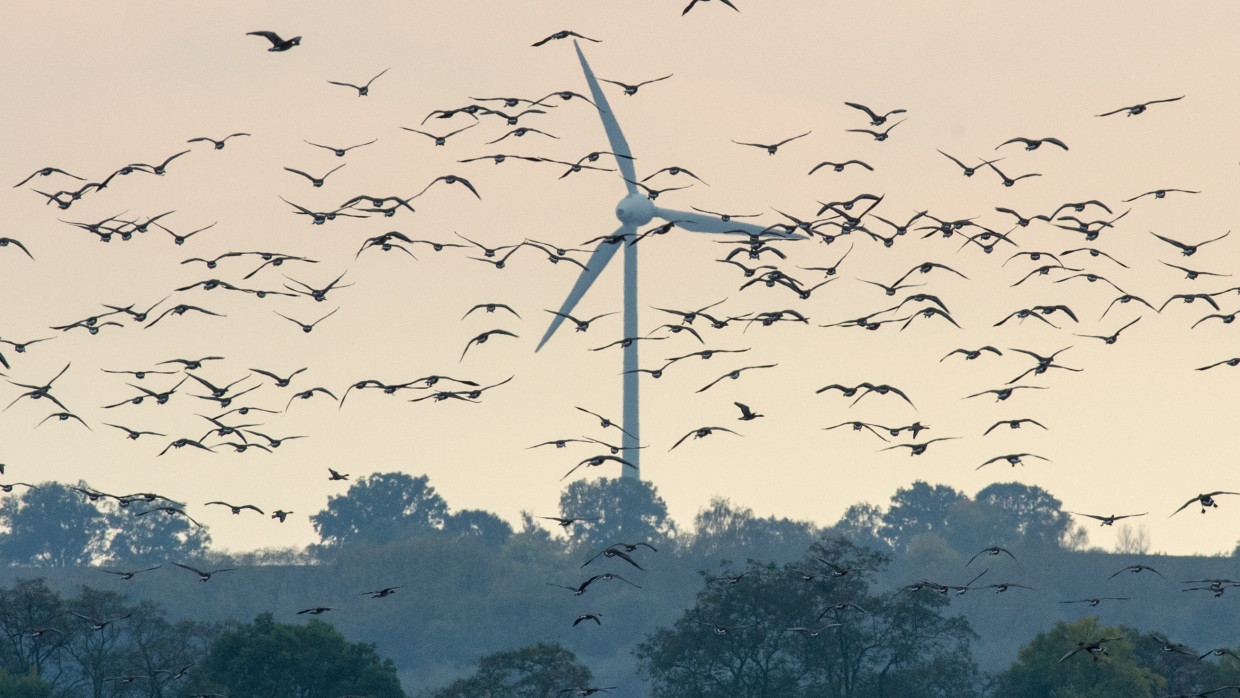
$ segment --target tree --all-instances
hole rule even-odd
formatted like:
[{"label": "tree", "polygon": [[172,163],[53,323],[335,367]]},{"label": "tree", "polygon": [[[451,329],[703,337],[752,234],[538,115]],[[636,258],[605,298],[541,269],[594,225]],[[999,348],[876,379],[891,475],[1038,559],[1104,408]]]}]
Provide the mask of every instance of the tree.
[{"label": "tree", "polygon": [[457,680],[432,694],[432,698],[552,698],[561,695],[569,689],[589,687],[592,677],[590,670],[578,662],[574,654],[557,643],[540,643],[536,645],[498,652],[481,658],[474,674],[466,678]]},{"label": "tree", "polygon": [[[1042,632],[1019,650],[1017,661],[998,676],[996,695],[1012,698],[1044,698],[1048,696],[1062,696],[1066,698],[1151,698],[1165,694],[1167,683],[1165,678],[1140,665],[1135,654],[1133,638],[1123,629],[1116,627],[1102,627],[1097,617],[1090,616],[1071,623],[1060,621],[1048,631]],[[1104,638],[1117,638],[1104,644],[1106,654],[1096,655],[1083,651],[1067,656],[1087,643],[1095,643]]]},{"label": "tree", "polygon": [[890,549],[890,544],[881,537],[884,512],[881,507],[865,502],[850,505],[838,521],[830,529],[830,535],[847,538],[857,545],[874,549],[886,551]]},{"label": "tree", "polygon": [[897,490],[886,513],[882,517],[881,535],[896,549],[904,548],[916,535],[924,533],[935,533],[948,540],[949,520],[957,507],[968,500],[967,496],[946,485],[932,485],[920,480],[913,483],[910,487]]},{"label": "tree", "polygon": [[188,559],[199,558],[206,554],[212,539],[206,528],[195,526],[182,517],[157,515],[138,516],[134,514],[147,509],[139,508],[136,513],[133,508],[143,507],[143,503],[134,503],[125,507],[114,507],[105,512],[110,535],[107,542],[104,554],[110,563],[136,565],[157,563],[170,559]]},{"label": "tree", "polygon": [[43,578],[17,580],[12,588],[0,588],[0,633],[4,634],[0,648],[0,668],[15,676],[24,676],[31,673],[52,681],[57,658],[70,638],[66,631],[70,617],[61,597],[50,589]]},{"label": "tree", "polygon": [[967,649],[973,633],[964,619],[942,614],[948,600],[939,594],[873,593],[870,579],[888,564],[889,557],[840,538],[812,545],[804,559],[785,566],[750,561],[745,568],[708,578],[694,604],[672,627],[658,629],[636,648],[640,671],[650,679],[654,698],[719,698],[907,696],[975,696],[979,675]]},{"label": "tree", "polygon": [[574,524],[572,530],[577,546],[587,549],[601,548],[618,542],[648,542],[658,547],[672,539],[675,533],[675,525],[667,516],[667,507],[651,483],[634,478],[610,478],[591,481],[580,480],[570,483],[561,494],[560,509],[562,517],[584,519],[588,522]]},{"label": "tree", "polygon": [[314,619],[303,625],[277,624],[271,613],[262,613],[251,623],[223,633],[211,644],[196,681],[204,691],[239,696],[245,695],[269,698],[331,698],[348,694],[380,698],[404,698],[392,660],[380,658],[373,644],[350,643],[329,625]]},{"label": "tree", "polygon": [[992,484],[977,493],[974,501],[983,513],[986,521],[985,531],[989,534],[987,545],[999,545],[1023,542],[1027,547],[1058,548],[1066,540],[1071,529],[1071,516],[1062,510],[1060,501],[1042,488],[1013,482]]},{"label": "tree", "polygon": [[1148,554],[1150,547],[1150,536],[1147,528],[1143,524],[1135,528],[1128,524],[1120,524],[1114,551],[1118,554]]},{"label": "tree", "polygon": [[769,517],[764,519],[756,517],[751,509],[736,507],[728,499],[715,497],[695,515],[693,533],[690,544],[691,554],[701,559],[717,558],[744,559],[751,556],[760,556],[766,559],[789,560],[799,556],[820,533],[812,523]]},{"label": "tree", "polygon": [[39,679],[33,672],[18,676],[14,676],[3,670],[0,670],[0,696],[7,698],[50,698],[53,688]]},{"label": "tree", "polygon": [[56,482],[45,482],[23,492],[20,496],[7,496],[0,503],[0,527],[7,531],[0,535],[0,558],[9,564],[54,567],[75,567],[88,565],[105,551],[106,517],[95,505],[67,486]]},{"label": "tree", "polygon": [[426,475],[415,478],[399,471],[362,477],[350,487],[347,493],[329,498],[327,508],[311,517],[312,524],[325,545],[338,545],[361,541],[384,543],[421,533],[442,530],[448,513],[448,505],[428,483]]},{"label": "tree", "polygon": [[508,523],[494,514],[483,510],[464,510],[454,514],[448,515],[444,522],[443,532],[455,535],[476,537],[490,546],[502,546],[513,533],[512,528]]},{"label": "tree", "polygon": [[[36,676],[57,695],[65,695],[119,698],[132,695],[167,696],[174,690],[167,685],[184,677],[184,670],[200,660],[211,637],[217,632],[217,627],[184,620],[174,625],[167,621],[161,608],[149,600],[132,607],[122,595],[81,586],[77,597],[66,600],[48,588],[42,579],[17,581],[12,589],[0,589],[0,631],[5,637],[0,643],[0,671],[12,676]],[[101,621],[98,629],[89,619]],[[8,695],[0,684],[0,696]]]}]

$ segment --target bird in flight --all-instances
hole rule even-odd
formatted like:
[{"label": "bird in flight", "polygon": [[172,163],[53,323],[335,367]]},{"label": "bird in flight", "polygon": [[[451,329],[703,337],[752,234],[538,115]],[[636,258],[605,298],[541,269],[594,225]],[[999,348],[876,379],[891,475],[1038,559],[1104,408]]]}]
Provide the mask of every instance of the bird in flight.
[{"label": "bird in flight", "polygon": [[1153,100],[1130,106],[1123,107],[1111,111],[1095,115],[1098,117],[1103,117],[1113,115],[1122,112],[1127,112],[1127,116],[1135,116],[1144,113],[1150,105],[1164,103],[1174,102],[1184,98],[1184,94],[1179,97]]},{"label": "bird in flight", "polygon": [[743,367],[726,373],[695,392],[699,393],[704,392],[718,383],[726,379],[738,379],[742,372],[753,369],[772,368],[777,364],[770,364],[766,365],[759,365]]},{"label": "bird in flight", "polygon": [[740,436],[736,431],[722,427],[700,427],[689,432],[676,441],[668,451],[672,450],[691,437],[695,439],[702,438],[710,435],[716,431],[721,431],[734,434]]},{"label": "bird in flight", "polygon": [[213,575],[228,571],[233,571],[238,568],[226,568],[209,571],[203,571],[193,567],[179,563],[173,562],[172,564],[195,573],[198,575],[200,582],[208,582]]},{"label": "bird in flight", "polygon": [[160,568],[162,565],[157,565],[152,567],[138,570],[126,571],[111,570],[100,568],[96,568],[102,572],[115,575],[123,581],[131,580],[133,577],[142,572],[155,570]]},{"label": "bird in flight", "polygon": [[[983,167],[988,166],[995,162],[1002,160],[1002,158],[991,160],[982,160],[979,164],[972,166],[966,166],[963,162],[942,150],[938,150],[939,153],[946,157],[962,169],[964,176],[969,177],[973,176],[977,170]],[[1028,221],[1024,223],[1027,225]]]},{"label": "bird in flight", "polygon": [[361,147],[375,143],[379,139],[373,139],[370,141],[355,145],[344,147],[337,147],[319,144],[308,141],[304,141],[308,144],[313,146],[331,151],[336,157],[344,157],[349,150]]},{"label": "bird in flight", "polygon": [[870,118],[870,125],[877,126],[882,126],[887,120],[890,117],[897,114],[906,113],[907,109],[896,109],[888,111],[881,115],[870,108],[862,104],[851,102],[845,102],[845,105],[864,112]]},{"label": "bird in flight", "polygon": [[901,120],[901,121],[892,123],[892,124],[882,131],[878,132],[867,129],[848,129],[845,131],[849,132],[864,133],[872,136],[875,141],[881,142],[888,139],[890,131],[905,121]]},{"label": "bird in flight", "polygon": [[252,134],[241,132],[230,134],[218,140],[208,137],[198,137],[192,138],[187,141],[188,143],[201,142],[208,142],[212,143],[215,150],[220,150],[224,148],[227,141],[232,138],[242,136],[249,136]]},{"label": "bird in flight", "polygon": [[386,73],[391,68],[389,67],[376,75],[363,85],[360,86],[345,82],[331,81],[326,81],[330,84],[349,87],[356,89],[360,98],[368,95],[370,85],[379,77]]},{"label": "bird in flight", "polygon": [[300,44],[301,36],[296,36],[286,40],[281,37],[276,33],[271,31],[262,30],[258,31],[247,32],[247,35],[251,35],[260,36],[269,40],[272,45],[268,50],[270,52],[284,52]]},{"label": "bird in flight", "polygon": [[1111,526],[1117,521],[1127,518],[1143,516],[1149,512],[1145,512],[1138,514],[1101,516],[1097,515],[1074,512],[1069,512],[1075,515],[1082,516],[1100,521],[1102,526]]},{"label": "bird in flight", "polygon": [[601,41],[580,34],[570,30],[561,30],[532,44],[533,47],[539,47],[553,40],[562,40],[570,37],[582,39],[597,43]]},{"label": "bird in flight", "polygon": [[1192,498],[1179,507],[1176,511],[1170,515],[1173,516],[1191,505],[1195,503],[1199,503],[1201,507],[1201,513],[1205,514],[1208,508],[1217,508],[1218,504],[1214,500],[1215,497],[1225,494],[1240,494],[1239,492],[1221,491],[1200,494]]},{"label": "bird in flight", "polygon": [[1199,248],[1207,244],[1226,238],[1231,233],[1229,231],[1220,236],[1194,244],[1188,244],[1151,232],[1151,234],[1157,238],[1180,249],[1183,256],[1191,256],[1197,252]]},{"label": "bird in flight", "polygon": [[288,167],[282,168],[288,171],[300,175],[310,181],[313,187],[318,188],[322,187],[326,178],[348,163],[343,163],[338,166],[330,170],[319,178],[300,170]]},{"label": "bird in flight", "polygon": [[1167,189],[1158,189],[1149,191],[1125,200],[1123,202],[1128,203],[1144,197],[1152,195],[1157,199],[1165,198],[1166,194],[1171,192],[1193,194],[1199,194],[1201,191],[1179,189],[1173,188],[1169,188]]},{"label": "bird in flight", "polygon": [[997,150],[1004,145],[1015,143],[1022,143],[1027,151],[1037,150],[1043,144],[1048,143],[1060,147],[1066,151],[1069,150],[1068,146],[1062,141],[1056,138],[1050,137],[1038,139],[1033,139],[1022,137],[1014,137],[1000,144],[996,149]]},{"label": "bird in flight", "polygon": [[673,77],[673,74],[669,74],[662,77],[648,80],[633,84],[628,84],[623,82],[601,78],[598,79],[602,82],[605,82],[616,85],[622,88],[626,96],[631,96],[637,93],[640,87],[667,79]]},{"label": "bird in flight", "polygon": [[775,155],[779,147],[797,139],[810,135],[813,131],[794,136],[783,140],[773,144],[765,144],[742,142],[733,140],[734,143],[764,149],[771,155]]},{"label": "bird in flight", "polygon": [[[682,16],[686,15],[691,9],[700,2],[707,2],[710,0],[691,0],[682,12]],[[729,0],[720,0],[720,2],[738,12],[740,10]]]}]

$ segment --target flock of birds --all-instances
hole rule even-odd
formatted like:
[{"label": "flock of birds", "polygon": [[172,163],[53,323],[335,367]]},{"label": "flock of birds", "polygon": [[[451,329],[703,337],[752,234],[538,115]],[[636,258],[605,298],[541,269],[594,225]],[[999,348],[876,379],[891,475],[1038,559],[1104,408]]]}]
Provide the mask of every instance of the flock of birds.
[{"label": "flock of birds", "polygon": [[[611,335],[585,350],[599,353],[640,343],[696,346],[635,370],[654,381],[698,361],[747,353],[749,348],[717,348],[720,331],[793,323],[839,331],[903,331],[930,321],[961,327],[965,319],[951,312],[951,285],[971,280],[975,268],[1010,270],[1011,286],[1070,284],[1092,292],[1074,307],[1055,301],[1023,307],[993,319],[993,328],[1029,322],[1107,346],[1121,341],[1121,333],[1179,306],[1209,307],[1181,325],[1231,324],[1240,309],[1222,304],[1240,296],[1240,286],[1202,291],[1196,285],[1229,276],[1228,232],[1190,239],[1149,231],[1179,263],[1157,260],[1185,277],[1185,291],[1166,298],[1142,298],[1106,277],[1152,273],[1156,267],[1100,246],[1136,208],[1171,197],[1192,197],[1198,190],[1160,187],[1120,201],[1059,200],[1032,214],[997,205],[995,215],[959,217],[924,210],[902,213],[883,208],[884,194],[865,193],[808,207],[816,212],[797,216],[779,211],[762,233],[735,234],[717,263],[736,269],[737,294],[768,300],[778,293],[795,307],[732,314],[722,308],[729,298],[701,307],[654,307],[663,323],[628,338]],[[226,317],[206,300],[228,292],[255,299],[286,299],[275,314],[308,335],[346,306],[315,310],[364,278],[346,269],[311,280],[319,260],[295,250],[195,251],[180,264],[226,278],[187,276],[186,282],[139,301],[91,308],[75,321],[49,323],[45,336],[14,338],[0,325],[0,365],[12,396],[4,408],[9,423],[25,418],[33,430],[53,425],[90,430],[102,425],[135,442],[155,441],[152,458],[187,448],[208,453],[269,453],[308,434],[289,435],[268,424],[307,400],[332,401],[342,410],[350,393],[371,391],[416,402],[476,402],[515,379],[483,380],[473,371],[489,343],[520,339],[510,328],[469,329],[453,373],[391,379],[364,378],[342,386],[317,385],[310,366],[255,367],[216,355],[173,357],[100,369],[116,378],[115,393],[87,406],[91,396],[63,393],[58,382],[76,368],[71,360],[49,377],[31,375],[22,363],[28,353],[54,350],[54,340],[69,334],[108,335]],[[548,121],[570,102],[586,107],[571,118],[591,119],[606,106],[577,91],[556,89],[543,96],[470,98],[466,105],[432,110],[411,133],[427,138],[431,148],[456,148],[478,133],[489,132],[480,145],[559,141]],[[635,235],[601,236],[570,245],[527,239],[487,245],[463,235],[428,237],[392,230],[351,243],[346,255],[394,252],[416,259],[418,250],[460,255],[498,270],[506,270],[519,251],[585,271],[591,251],[603,246],[632,246],[672,232],[679,222],[672,219]],[[260,136],[242,132],[188,138],[186,147],[156,162],[129,162],[94,180],[55,166],[43,166],[17,181],[63,216],[116,189],[139,191],[146,177],[174,177],[196,157],[222,157]],[[810,300],[831,293],[858,248],[889,250],[911,238],[940,239],[977,255],[959,262],[922,261],[890,281],[853,277],[879,300],[850,317],[811,322]],[[450,188],[470,201],[484,201],[486,185],[452,173],[435,176],[412,196],[342,193],[333,207],[307,206],[280,195],[291,214],[321,226],[344,219],[387,220],[415,214],[414,202],[431,191]],[[1050,390],[1036,380],[1086,370],[1058,362],[1073,345],[1051,350],[998,346],[956,347],[937,360],[949,371],[959,362],[1010,360],[1021,362],[1005,384],[960,396],[989,399],[1004,407],[1017,392]],[[176,245],[209,249],[212,224],[190,230],[169,211],[149,216],[112,215],[60,221],[104,244],[163,233]],[[938,150],[964,177],[992,178],[1008,189],[1042,174],[1015,170],[1021,163],[1071,152],[1060,138],[1015,136],[993,146],[1005,156],[973,161]],[[636,158],[613,147],[566,159],[529,154],[461,152],[460,164],[522,161],[556,168],[547,178],[615,172],[621,162]],[[966,438],[957,434],[921,439],[930,426],[919,421],[894,426],[850,418],[823,429],[867,434],[883,443],[875,449],[923,456],[932,445]],[[562,449],[578,443],[597,452],[577,461],[560,479],[603,464],[633,466],[606,436],[624,431],[624,425],[584,406],[575,408],[600,424],[597,436],[556,437],[526,447]],[[916,410],[915,391],[876,381],[826,384],[813,391],[826,399],[883,404],[894,415]],[[115,495],[84,485],[73,488],[92,502],[108,497],[137,516],[160,513],[201,525],[180,501],[150,492]],[[902,108],[876,109],[857,102],[843,103],[866,118],[845,132],[867,135],[877,144],[900,136],[894,129],[915,115]],[[331,176],[349,164],[349,154],[378,140],[343,146],[306,142],[342,161],[329,169],[282,166],[302,186],[329,192]],[[706,181],[686,167],[670,164],[630,182],[652,199]],[[774,360],[760,360],[707,375],[694,392],[701,393],[779,369]],[[2,237],[0,264],[35,263],[50,250],[29,239]],[[1029,586],[1014,582],[976,585],[980,575],[963,585],[920,580],[901,590],[960,594],[984,587],[1000,593]],[[462,321],[524,319],[513,302],[490,300],[463,307]],[[159,432],[142,423],[146,410],[177,404],[187,413],[178,433]],[[637,555],[652,545],[639,541],[610,545],[585,561],[616,560],[642,571]],[[881,152],[867,159],[822,160],[807,175],[882,169]],[[712,435],[742,436],[729,425],[695,426],[666,446],[670,452]],[[641,586],[615,572],[601,572],[575,584],[550,584],[580,596],[604,581]],[[1049,428],[1035,416],[1005,417],[978,429],[982,438],[999,429]],[[1173,110],[1180,96],[1143,102],[1095,115],[1137,117],[1154,107]],[[581,316],[544,308],[585,334],[618,312]],[[1234,491],[1222,489],[1193,496],[1169,515],[1197,506],[1203,515]],[[1240,581],[1214,578],[1185,581],[1184,591],[1205,591],[1218,598]],[[780,157],[812,130],[771,142],[732,141]],[[303,37],[256,30],[275,53],[297,49]],[[1085,655],[1097,660],[1114,637],[1083,641],[1059,660]],[[1051,459],[1024,451],[995,455],[975,468]],[[731,399],[737,427],[764,417],[756,404]],[[639,82],[603,80],[631,98],[647,85],[675,78],[670,74]],[[801,572],[808,579],[843,576],[851,570],[822,559],[822,569]],[[387,67],[360,84],[326,80],[366,98]],[[536,48],[563,40],[600,41],[566,29],[531,44]],[[264,508],[215,499],[202,505],[267,516]],[[1107,526],[1142,514],[1076,513]],[[208,570],[173,562],[205,582],[231,568]],[[724,221],[761,217],[761,213],[723,213],[693,208]],[[1239,355],[1188,368],[1202,371],[1240,364]],[[824,249],[831,259],[805,267],[791,261]],[[1096,605],[1131,597],[1100,596],[1061,603]],[[545,516],[569,531],[589,519]],[[158,566],[135,570],[101,570],[125,581]],[[603,625],[600,613],[582,613],[571,624]],[[614,686],[564,689],[579,696],[613,690]],[[383,599],[402,587],[394,585],[361,594]],[[1113,574],[1145,572],[1162,575],[1147,565],[1133,565]],[[347,481],[350,475],[327,467],[326,481]],[[316,616],[336,608],[313,605],[296,613]],[[981,556],[1014,555],[1001,546],[979,550]],[[1045,247],[1030,248],[1024,238],[1037,230]],[[123,620],[81,618],[97,629]],[[269,516],[282,523],[294,512],[273,508]],[[700,621],[720,634],[741,629]],[[0,483],[5,493],[35,484]],[[1223,647],[1197,657],[1236,655]],[[1076,242],[1050,247],[1054,234]],[[1113,311],[1120,316],[1110,325],[1098,325]],[[858,287],[849,300],[869,299]],[[1209,269],[1187,264],[1205,258]],[[788,628],[820,634],[825,628]],[[660,182],[690,182],[656,189]]]}]

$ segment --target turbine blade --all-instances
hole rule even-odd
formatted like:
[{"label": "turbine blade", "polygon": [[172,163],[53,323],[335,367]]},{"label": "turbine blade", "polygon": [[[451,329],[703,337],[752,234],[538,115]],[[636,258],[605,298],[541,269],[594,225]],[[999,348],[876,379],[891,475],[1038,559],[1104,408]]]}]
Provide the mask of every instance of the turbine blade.
[{"label": "turbine blade", "polygon": [[[619,249],[626,245],[622,243],[612,244],[604,241],[600,242],[586,263],[586,268],[581,273],[559,310],[563,314],[570,314]],[[564,321],[564,317],[555,315],[546,332],[535,348],[536,353],[546,343]],[[624,235],[631,239],[636,233],[636,227],[631,225],[622,225],[612,235]]]},{"label": "turbine blade", "polygon": [[599,112],[613,153],[630,157],[616,157],[618,168],[626,182],[628,194],[636,194],[638,190],[634,182],[638,181],[629,146],[604,94],[576,40],[573,42],[594,101],[599,108]]},{"label": "turbine blade", "polygon": [[695,212],[689,212],[667,209],[656,206],[653,209],[653,215],[666,221],[677,221],[677,226],[692,232],[717,233],[733,233],[743,235],[759,234],[764,232],[776,236],[791,239],[804,239],[805,236],[797,233],[788,233],[778,230],[770,230],[765,227],[735,220],[724,221],[720,218]]}]

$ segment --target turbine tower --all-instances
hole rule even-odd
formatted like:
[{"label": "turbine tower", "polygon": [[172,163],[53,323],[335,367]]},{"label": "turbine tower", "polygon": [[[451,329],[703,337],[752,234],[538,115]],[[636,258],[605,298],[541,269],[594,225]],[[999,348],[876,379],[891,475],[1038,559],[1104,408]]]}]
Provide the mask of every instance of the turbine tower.
[{"label": "turbine tower", "polygon": [[[624,250],[623,337],[638,337],[638,260],[635,242],[638,227],[646,224],[656,217],[692,232],[766,235],[793,238],[801,236],[775,232],[763,227],[702,214],[661,208],[637,189],[637,178],[630,148],[602,90],[576,40],[574,45],[593,99],[598,109],[612,152],[616,154],[617,165],[626,185],[627,194],[614,209],[621,226],[613,234],[599,243],[559,310],[560,314],[569,315],[622,245]],[[630,342],[623,350],[623,373],[622,447],[632,468],[622,467],[622,476],[640,478],[640,432],[638,342]],[[534,351],[540,350],[563,323],[564,316],[556,315]]]}]

